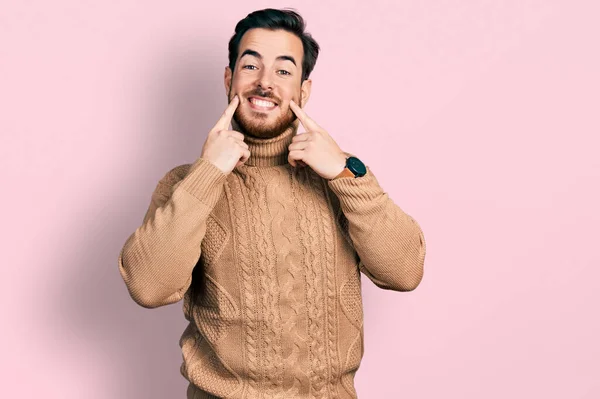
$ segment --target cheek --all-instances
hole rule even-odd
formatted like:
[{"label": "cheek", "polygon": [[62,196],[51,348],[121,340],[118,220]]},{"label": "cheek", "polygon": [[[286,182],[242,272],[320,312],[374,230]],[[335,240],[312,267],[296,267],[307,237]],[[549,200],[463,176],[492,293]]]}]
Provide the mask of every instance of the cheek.
[{"label": "cheek", "polygon": [[241,93],[248,90],[251,83],[251,82],[246,81],[248,80],[243,77],[245,76],[241,76],[237,75],[232,81],[232,90]]},{"label": "cheek", "polygon": [[297,94],[297,89],[296,91],[294,87],[282,87],[280,92],[282,97],[289,101],[290,100],[296,98]]},{"label": "cheek", "polygon": [[294,100],[298,105],[300,98],[300,92],[291,88],[286,90],[282,91],[280,96],[282,101],[285,108],[289,108],[289,104],[291,100]]}]

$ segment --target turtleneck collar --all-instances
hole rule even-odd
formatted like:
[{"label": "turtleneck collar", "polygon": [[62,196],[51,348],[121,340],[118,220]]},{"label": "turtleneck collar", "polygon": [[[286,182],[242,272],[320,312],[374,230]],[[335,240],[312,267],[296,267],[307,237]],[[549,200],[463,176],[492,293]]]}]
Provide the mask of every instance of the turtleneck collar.
[{"label": "turtleneck collar", "polygon": [[287,164],[289,151],[288,147],[292,142],[292,140],[296,133],[293,129],[290,129],[275,137],[267,139],[257,138],[246,135],[244,140],[248,146],[251,154],[249,159],[245,163],[245,165],[252,166],[274,166]]}]

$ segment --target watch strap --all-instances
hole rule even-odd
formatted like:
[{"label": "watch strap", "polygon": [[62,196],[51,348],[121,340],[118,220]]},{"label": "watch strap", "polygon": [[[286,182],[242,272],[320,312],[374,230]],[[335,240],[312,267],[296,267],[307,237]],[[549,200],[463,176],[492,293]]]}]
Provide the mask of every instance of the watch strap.
[{"label": "watch strap", "polygon": [[342,177],[355,177],[354,173],[349,169],[350,168],[345,167],[340,174],[333,178],[336,179]]}]

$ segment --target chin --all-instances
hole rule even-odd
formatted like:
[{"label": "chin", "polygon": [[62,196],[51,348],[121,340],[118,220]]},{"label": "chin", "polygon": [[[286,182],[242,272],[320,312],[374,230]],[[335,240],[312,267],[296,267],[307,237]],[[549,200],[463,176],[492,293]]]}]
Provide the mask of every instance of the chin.
[{"label": "chin", "polygon": [[276,130],[272,130],[267,128],[261,128],[263,127],[259,128],[256,128],[244,129],[245,133],[249,135],[250,136],[257,138],[267,139],[275,137],[279,135],[285,131],[285,129],[280,131]]},{"label": "chin", "polygon": [[233,117],[243,133],[256,138],[262,138],[266,139],[275,137],[286,131],[291,125],[290,121],[287,121],[280,117],[273,121],[272,122],[270,117],[265,118],[252,115],[243,115],[236,113]]}]

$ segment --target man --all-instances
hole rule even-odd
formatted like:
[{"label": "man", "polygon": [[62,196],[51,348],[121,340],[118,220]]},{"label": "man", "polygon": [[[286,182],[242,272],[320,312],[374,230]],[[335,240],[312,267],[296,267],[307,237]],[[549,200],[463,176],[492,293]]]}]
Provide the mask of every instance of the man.
[{"label": "man", "polygon": [[[292,10],[265,9],[251,13],[237,24],[229,45],[229,64],[225,69],[224,83],[229,105],[208,136],[197,161],[172,168],[158,183],[141,226],[127,239],[119,257],[119,269],[132,298],[143,307],[154,308],[183,300],[183,312],[189,323],[180,340],[183,361],[180,372],[189,382],[187,398],[355,398],[354,377],[364,352],[361,271],[381,288],[399,291],[415,290],[422,278],[426,244],[418,223],[396,205],[381,188],[372,172],[357,158],[341,150],[332,137],[303,111],[311,92],[310,73],[315,65],[320,47],[304,29],[304,19]],[[297,134],[300,122],[307,132]]]}]

